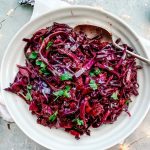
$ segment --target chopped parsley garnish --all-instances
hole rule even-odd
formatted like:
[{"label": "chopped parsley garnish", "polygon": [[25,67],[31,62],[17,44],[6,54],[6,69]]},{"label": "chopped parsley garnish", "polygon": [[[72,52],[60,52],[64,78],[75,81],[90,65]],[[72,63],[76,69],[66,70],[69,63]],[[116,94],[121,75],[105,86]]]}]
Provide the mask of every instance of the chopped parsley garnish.
[{"label": "chopped parsley garnish", "polygon": [[98,75],[102,72],[101,71],[98,67],[98,69],[94,69],[94,70],[90,72],[90,76],[93,76]]},{"label": "chopped parsley garnish", "polygon": [[53,91],[53,95],[57,96],[56,97],[54,100],[55,102],[59,97],[63,96],[69,98],[70,96],[70,95],[69,91],[71,87],[70,86],[66,86],[65,89],[54,92]]},{"label": "chopped parsley garnish", "polygon": [[46,68],[42,68],[38,71],[41,73],[46,74],[44,75],[49,75],[50,73]]},{"label": "chopped parsley garnish", "polygon": [[53,44],[53,42],[51,41],[49,42],[48,43],[46,49],[47,51]]},{"label": "chopped parsley garnish", "polygon": [[111,67],[108,67],[109,70],[115,70]]},{"label": "chopped parsley garnish", "polygon": [[32,96],[31,96],[30,92],[27,92],[26,96],[26,100],[30,100],[31,101],[32,100]]},{"label": "chopped parsley garnish", "polygon": [[84,125],[84,124],[83,120],[82,120],[78,118],[74,119],[73,118],[72,122],[76,122],[78,126],[79,125]]},{"label": "chopped parsley garnish", "polygon": [[49,121],[53,122],[57,117],[58,111],[54,111],[56,112],[49,117]]},{"label": "chopped parsley garnish", "polygon": [[128,105],[129,105],[130,101],[131,100],[126,100],[125,104]]},{"label": "chopped parsley garnish", "polygon": [[30,100],[31,102],[32,98],[31,93],[32,85],[28,85],[27,88],[26,100]]},{"label": "chopped parsley garnish", "polygon": [[54,95],[58,97],[63,96],[64,92],[64,90],[60,90],[52,93],[54,94]]},{"label": "chopped parsley garnish", "polygon": [[94,76],[96,75],[92,72],[90,72],[90,75],[91,77]]},{"label": "chopped parsley garnish", "polygon": [[38,53],[34,51],[29,55],[29,59],[36,59],[38,54],[36,54]]},{"label": "chopped parsley garnish", "polygon": [[40,66],[42,68],[46,68],[46,64],[39,60],[36,60],[36,65]]},{"label": "chopped parsley garnish", "polygon": [[46,38],[44,36],[41,37],[42,41]]},{"label": "chopped parsley garnish", "polygon": [[70,95],[69,91],[71,87],[70,86],[66,86],[64,92],[63,96],[69,98],[70,96]]},{"label": "chopped parsley garnish", "polygon": [[33,89],[32,88],[32,85],[28,85],[27,88],[29,90]]},{"label": "chopped parsley garnish", "polygon": [[36,61],[36,65],[40,66],[42,62],[43,61],[37,60]]},{"label": "chopped parsley garnish", "polygon": [[63,81],[72,79],[72,74],[68,73],[70,72],[66,72],[64,73],[60,76],[61,81],[62,80]]},{"label": "chopped parsley garnish", "polygon": [[40,60],[36,60],[36,65],[40,66],[40,70],[39,71],[42,75],[42,73],[46,75],[49,75],[51,73],[47,70],[46,65],[46,64]]},{"label": "chopped parsley garnish", "polygon": [[97,69],[93,72],[97,75],[98,75],[102,72],[101,71],[99,68]]},{"label": "chopped parsley garnish", "polygon": [[96,90],[98,87],[96,83],[95,84],[95,80],[90,80],[89,86],[94,90]]},{"label": "chopped parsley garnish", "polygon": [[111,96],[111,98],[115,99],[113,100],[118,100],[118,91],[114,92]]},{"label": "chopped parsley garnish", "polygon": [[42,62],[40,66],[42,68],[46,68],[46,65]]},{"label": "chopped parsley garnish", "polygon": [[67,85],[65,88],[66,91],[68,91],[72,88],[71,87]]}]

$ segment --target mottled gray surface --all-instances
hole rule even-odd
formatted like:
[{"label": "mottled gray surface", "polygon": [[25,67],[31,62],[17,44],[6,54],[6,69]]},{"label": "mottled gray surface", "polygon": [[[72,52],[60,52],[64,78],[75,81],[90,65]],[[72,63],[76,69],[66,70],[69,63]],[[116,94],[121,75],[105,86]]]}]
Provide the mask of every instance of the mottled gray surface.
[{"label": "mottled gray surface", "polygon": [[[101,9],[103,9],[102,8],[115,14],[119,16],[124,20],[140,35],[148,39],[150,39],[150,0],[64,0],[74,4],[83,4],[97,7]],[[20,27],[28,21],[32,13],[32,8],[30,7],[25,7],[19,6],[12,15],[13,16],[6,16],[7,12],[12,8],[14,8],[18,5],[16,0],[0,0],[0,23],[3,19],[7,18],[6,19],[2,24],[2,28],[0,25],[0,63],[1,61],[2,55],[3,55],[7,45],[12,37]],[[11,124],[10,127],[10,131],[7,126],[7,122],[6,122],[1,119],[0,120],[0,150],[46,150],[46,149],[37,144],[30,139],[17,127],[15,123]],[[150,138],[147,137],[147,135],[150,135],[150,128],[149,124],[150,120],[150,113],[149,113],[146,118],[140,126],[131,136],[126,139],[126,143],[133,143],[129,148],[129,149],[134,150],[149,150],[150,148]],[[115,150],[120,149],[118,145],[114,147],[109,150]]]}]

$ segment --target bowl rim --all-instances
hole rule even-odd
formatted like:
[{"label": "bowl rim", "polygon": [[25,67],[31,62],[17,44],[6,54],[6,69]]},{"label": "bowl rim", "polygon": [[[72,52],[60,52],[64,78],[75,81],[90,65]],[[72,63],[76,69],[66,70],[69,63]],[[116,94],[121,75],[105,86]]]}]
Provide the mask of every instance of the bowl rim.
[{"label": "bowl rim", "polygon": [[[10,48],[10,47],[16,38],[20,33],[22,31],[27,27],[32,25],[32,23],[33,23],[48,15],[49,14],[54,13],[61,10],[65,10],[64,11],[68,9],[68,10],[75,9],[89,9],[91,11],[95,11],[95,10],[100,12],[101,13],[107,14],[107,15],[116,20],[125,26],[130,33],[135,37],[137,38],[137,43],[138,41],[139,45],[144,49],[140,51],[143,51],[145,54],[147,58],[148,56],[146,52],[144,47],[139,39],[138,35],[122,20],[118,17],[109,12],[105,11],[106,10],[101,10],[97,8],[90,6],[85,6],[79,5],[81,6],[76,5],[72,6],[68,6],[61,8],[56,9],[43,14],[40,16],[36,18],[31,21],[27,22],[15,35],[11,40],[9,44],[8,45],[3,57],[1,65],[1,85],[3,85],[3,69],[5,65],[4,62],[6,56]],[[17,120],[15,117],[15,115],[9,109],[9,105],[8,107],[6,100],[5,102],[5,98],[3,90],[1,88],[2,97],[4,100],[4,102],[8,110],[8,111],[14,120],[15,122],[22,131],[29,137],[37,143],[38,143],[43,146],[47,148],[50,148],[55,149],[55,147],[50,147],[47,145],[45,145],[39,140],[34,137],[27,131],[21,125]],[[143,115],[139,120],[139,122],[129,131],[131,132],[126,133],[126,135],[119,140],[121,141],[117,141],[106,146],[103,148],[105,149],[109,148],[117,144],[122,141],[132,133],[134,132],[136,128],[140,125],[143,120],[148,112],[148,111],[150,107],[150,102],[148,106],[147,107],[147,108],[143,114]]]}]

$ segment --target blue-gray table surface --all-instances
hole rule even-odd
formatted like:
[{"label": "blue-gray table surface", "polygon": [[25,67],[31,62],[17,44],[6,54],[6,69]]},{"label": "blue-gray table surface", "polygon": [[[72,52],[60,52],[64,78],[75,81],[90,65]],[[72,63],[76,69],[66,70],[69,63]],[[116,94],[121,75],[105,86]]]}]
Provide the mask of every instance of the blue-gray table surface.
[{"label": "blue-gray table surface", "polygon": [[[139,35],[149,40],[150,40],[150,0],[63,0],[73,4],[82,4],[97,7],[100,9],[104,9],[118,16],[128,23]],[[18,30],[20,28],[29,20],[32,13],[32,7],[28,6],[18,6],[17,0],[0,0],[0,62],[1,64],[2,57],[9,42],[13,36]],[[0,118],[0,150],[45,150],[47,149],[39,145],[30,139],[19,129],[15,123],[10,124],[10,129],[8,129],[7,122]],[[134,150],[150,150],[150,139],[145,135],[150,134],[150,128],[149,124],[150,120],[150,112],[141,125],[137,128],[135,132],[126,139],[126,143],[130,145],[129,149]],[[115,150],[119,149],[119,145],[117,145],[108,150]],[[16,8],[14,12],[9,15],[12,9]]]}]

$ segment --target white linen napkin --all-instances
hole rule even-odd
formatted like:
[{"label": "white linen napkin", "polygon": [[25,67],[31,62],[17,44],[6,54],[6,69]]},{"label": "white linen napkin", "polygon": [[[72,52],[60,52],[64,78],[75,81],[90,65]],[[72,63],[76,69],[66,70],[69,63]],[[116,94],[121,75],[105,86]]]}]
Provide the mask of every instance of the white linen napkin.
[{"label": "white linen napkin", "polygon": [[35,3],[33,13],[31,17],[31,21],[32,20],[41,15],[49,11],[64,7],[69,6],[70,4],[66,2],[59,0],[35,0]]},{"label": "white linen napkin", "polygon": [[[64,2],[60,0],[35,0],[35,2],[32,16],[31,17],[30,21],[43,14],[47,12],[55,9],[60,8],[67,6],[68,6],[70,5],[66,2]],[[13,122],[13,119],[12,118],[8,112],[6,108],[3,100],[1,96],[1,93],[0,96],[0,117],[1,117],[5,120],[9,122]]]}]

